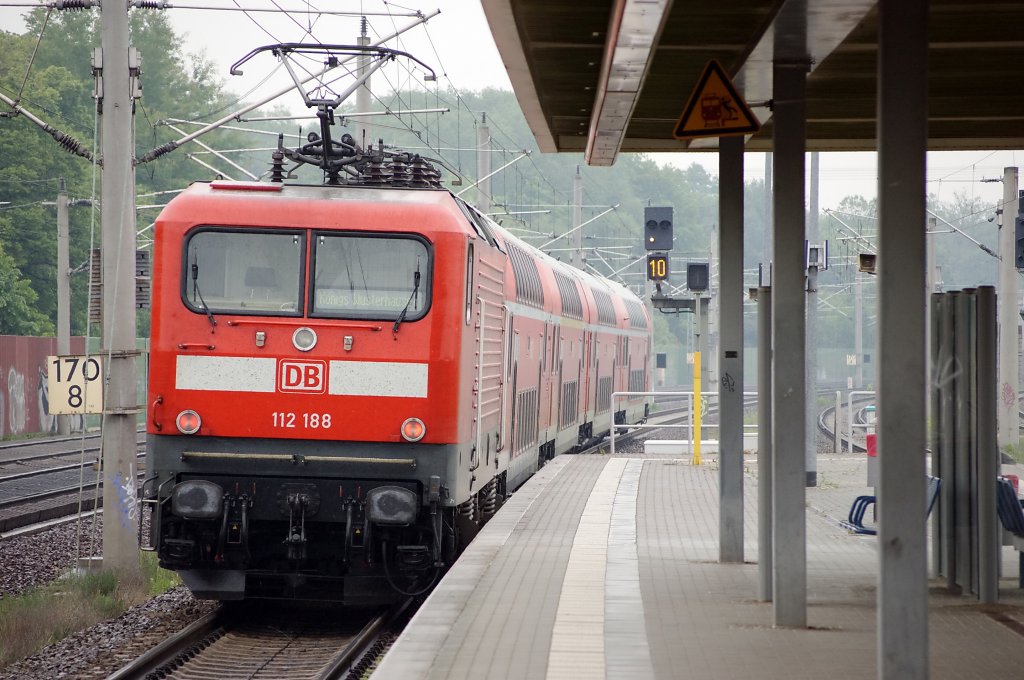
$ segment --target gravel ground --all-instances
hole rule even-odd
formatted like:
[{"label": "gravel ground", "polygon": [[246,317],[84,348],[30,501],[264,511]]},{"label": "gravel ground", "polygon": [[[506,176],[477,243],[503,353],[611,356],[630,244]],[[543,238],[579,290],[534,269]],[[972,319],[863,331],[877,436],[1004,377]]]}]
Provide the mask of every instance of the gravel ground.
[{"label": "gravel ground", "polygon": [[[0,542],[0,598],[15,595],[35,586],[52,581],[67,572],[74,566],[77,552],[76,522],[54,527],[38,534],[10,538]],[[93,527],[93,518],[86,518],[82,525],[82,554],[88,556]],[[99,549],[102,545],[102,520],[99,521],[95,537]]]},{"label": "gravel ground", "polygon": [[115,619],[103,622],[44,648],[38,653],[0,671],[0,680],[47,680],[65,678],[80,680],[92,680],[105,678],[154,645],[215,608],[218,603],[195,600],[183,585],[131,609]]},{"label": "gravel ground", "polygon": [[[216,607],[218,603],[196,600],[181,586],[131,609],[117,618],[103,622],[49,646],[29,658],[0,670],[0,680],[48,680],[56,678],[72,678],[81,679],[104,678],[150,647]],[[76,523],[69,523],[32,535],[6,539],[0,542],[0,599],[52,581],[69,572],[75,565],[77,550]],[[82,555],[88,555],[94,521],[90,518],[82,522]],[[102,516],[96,523],[98,549],[102,544]]]}]

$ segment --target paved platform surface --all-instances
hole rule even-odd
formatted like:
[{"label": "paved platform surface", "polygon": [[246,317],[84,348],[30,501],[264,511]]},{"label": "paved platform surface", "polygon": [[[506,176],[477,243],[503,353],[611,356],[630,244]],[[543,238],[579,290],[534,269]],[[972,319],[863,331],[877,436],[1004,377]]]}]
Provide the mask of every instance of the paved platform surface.
[{"label": "paved platform surface", "polygon": [[[817,488],[807,489],[808,629],[774,629],[771,604],[757,601],[756,457],[749,457],[745,479],[745,564],[718,565],[718,469],[713,456],[698,468],[681,458],[628,455],[560,456],[546,466],[505,504],[439,585],[373,674],[373,680],[428,678],[520,679],[653,678],[821,680],[876,677],[876,538],[848,534],[838,526],[856,495],[868,492],[863,455],[819,456]],[[1004,547],[1000,604],[982,607],[970,598],[950,594],[934,579],[930,596],[930,669],[932,678],[1024,678],[1024,593],[1017,589],[1017,552]]]}]

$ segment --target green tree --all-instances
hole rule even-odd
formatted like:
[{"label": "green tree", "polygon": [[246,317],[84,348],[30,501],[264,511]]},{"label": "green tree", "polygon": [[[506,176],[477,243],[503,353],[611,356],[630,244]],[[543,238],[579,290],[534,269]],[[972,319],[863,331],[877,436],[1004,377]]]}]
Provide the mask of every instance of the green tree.
[{"label": "green tree", "polygon": [[45,336],[52,335],[54,331],[53,324],[45,315],[35,308],[36,295],[28,280],[24,279],[15,264],[13,258],[5,253],[0,242],[0,335],[22,335]]},{"label": "green tree", "polygon": [[[0,221],[0,243],[34,293],[34,308],[53,321],[56,317],[56,215],[52,206],[62,177],[72,198],[91,198],[103,175],[86,160],[69,154],[23,116],[0,117],[0,201],[9,203],[8,220]],[[93,132],[97,124],[91,67],[92,50],[99,44],[99,12],[50,12],[39,8],[28,15],[24,35],[0,32],[0,89],[57,128],[77,138],[86,148],[93,148]],[[131,12],[131,32],[143,60],[143,98],[137,106],[137,156],[179,135],[158,122],[165,117],[191,118],[225,105],[234,99],[212,75],[212,67],[206,59],[182,52],[180,38],[172,31],[164,13],[140,11]],[[183,150],[138,167],[136,174],[138,194],[183,189],[194,179],[207,179],[210,173],[188,159]],[[99,248],[99,214],[78,206],[70,211],[71,262],[73,268],[88,260],[90,243]],[[87,276],[84,272],[72,279],[72,333],[86,332]],[[234,133],[216,133],[216,144],[245,145]],[[156,212],[140,209],[138,224],[140,230],[152,222]],[[148,332],[148,314],[140,314],[140,333]],[[267,159],[252,157],[247,164],[259,168]],[[164,201],[142,198],[139,203],[158,203]],[[43,31],[34,60],[30,58]]]}]

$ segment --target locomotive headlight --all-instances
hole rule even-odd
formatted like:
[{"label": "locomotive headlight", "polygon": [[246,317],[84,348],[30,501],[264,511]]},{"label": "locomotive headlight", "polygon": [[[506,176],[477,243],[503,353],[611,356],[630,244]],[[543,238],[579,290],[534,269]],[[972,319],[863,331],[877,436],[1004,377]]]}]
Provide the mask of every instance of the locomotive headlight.
[{"label": "locomotive headlight", "polygon": [[171,509],[175,515],[188,519],[212,519],[220,516],[223,508],[223,489],[215,483],[203,480],[188,480],[175,485],[171,493]]},{"label": "locomotive headlight", "polygon": [[426,430],[425,424],[419,418],[408,418],[403,423],[401,427],[401,434],[408,442],[416,442],[420,440],[424,437]]},{"label": "locomotive headlight", "polygon": [[292,340],[295,348],[304,352],[309,351],[317,344],[317,336],[315,331],[308,327],[299,327],[293,334]]},{"label": "locomotive headlight", "polygon": [[183,434],[191,435],[199,431],[202,422],[198,413],[192,410],[184,410],[178,414],[176,421],[176,425],[179,431]]},{"label": "locomotive headlight", "polygon": [[419,500],[417,494],[410,490],[402,487],[389,485],[374,488],[368,492],[366,497],[368,518],[375,524],[387,525],[406,526],[413,524],[416,517]]}]

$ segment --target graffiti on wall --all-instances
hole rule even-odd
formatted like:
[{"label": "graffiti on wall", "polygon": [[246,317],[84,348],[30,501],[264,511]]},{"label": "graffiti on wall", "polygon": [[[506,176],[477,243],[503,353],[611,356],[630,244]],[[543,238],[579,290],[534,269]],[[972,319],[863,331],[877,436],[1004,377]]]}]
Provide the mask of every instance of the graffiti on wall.
[{"label": "graffiti on wall", "polygon": [[25,400],[25,376],[12,367],[8,370],[7,381],[8,403],[8,428],[11,434],[22,434],[25,430],[27,415]]},{"label": "graffiti on wall", "polygon": [[[0,437],[26,434],[56,432],[57,418],[48,414],[47,373],[47,356],[56,355],[56,339],[47,337],[0,336]],[[76,337],[71,340],[72,353],[84,353],[84,338]],[[72,428],[80,428],[83,420],[79,417],[72,421]]]}]

